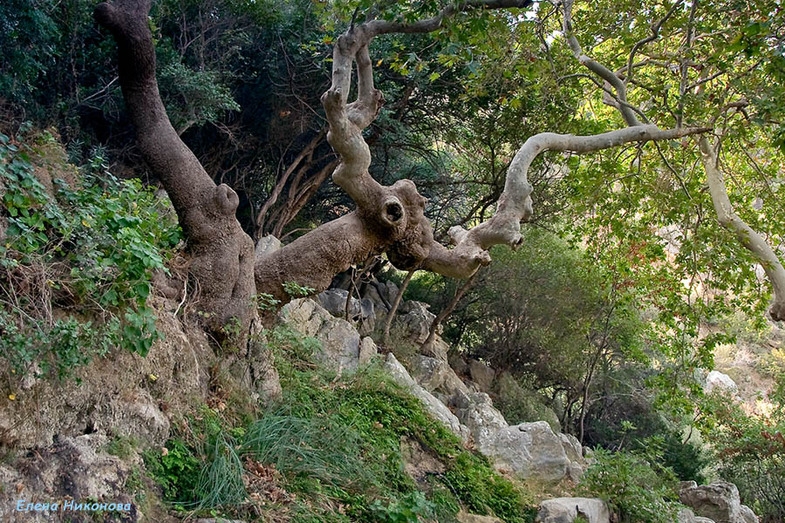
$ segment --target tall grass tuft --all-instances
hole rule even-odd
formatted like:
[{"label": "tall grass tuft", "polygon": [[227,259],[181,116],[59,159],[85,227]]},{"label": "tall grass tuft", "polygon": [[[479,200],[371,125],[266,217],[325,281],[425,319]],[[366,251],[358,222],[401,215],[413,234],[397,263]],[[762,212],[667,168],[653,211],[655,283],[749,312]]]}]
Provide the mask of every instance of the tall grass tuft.
[{"label": "tall grass tuft", "polygon": [[362,444],[359,434],[349,426],[343,425],[329,416],[319,416],[307,419],[279,412],[268,414],[252,424],[248,429],[243,446],[243,453],[252,454],[258,461],[275,465],[276,469],[287,475],[303,475],[326,484],[348,488],[371,484],[374,476],[366,468],[360,456]]},{"label": "tall grass tuft", "polygon": [[218,432],[209,455],[211,459],[201,471],[195,491],[199,509],[238,504],[246,500],[247,494],[243,481],[243,467],[241,458],[238,452],[240,447],[236,444],[235,440],[223,432]]}]

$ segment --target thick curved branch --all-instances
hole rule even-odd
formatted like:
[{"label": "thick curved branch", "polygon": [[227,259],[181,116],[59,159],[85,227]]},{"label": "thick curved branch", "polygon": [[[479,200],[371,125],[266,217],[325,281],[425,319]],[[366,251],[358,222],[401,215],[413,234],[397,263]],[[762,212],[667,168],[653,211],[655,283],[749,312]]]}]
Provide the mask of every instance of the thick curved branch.
[{"label": "thick curved branch", "polygon": [[720,224],[735,234],[740,243],[752,254],[756,261],[760,263],[772,285],[774,296],[774,300],[769,312],[773,320],[785,320],[785,270],[777,255],[762,236],[748,225],[735,213],[725,186],[724,177],[718,165],[718,157],[716,149],[712,147],[706,137],[702,136],[698,141],[707,178],[711,198]]},{"label": "thick curved branch", "polygon": [[496,214],[489,220],[469,230],[458,227],[451,228],[450,235],[457,247],[450,250],[434,244],[429,257],[423,263],[423,268],[448,276],[464,278],[471,276],[479,267],[490,262],[488,251],[493,245],[504,244],[514,248],[521,243],[520,223],[530,218],[532,211],[531,193],[532,189],[527,179],[528,170],[535,157],[546,151],[560,151],[580,154],[615,147],[626,143],[667,140],[707,132],[709,128],[683,128],[663,130],[653,125],[639,125],[590,136],[579,136],[550,133],[541,133],[528,139],[517,153],[508,168],[504,191],[499,200]]}]

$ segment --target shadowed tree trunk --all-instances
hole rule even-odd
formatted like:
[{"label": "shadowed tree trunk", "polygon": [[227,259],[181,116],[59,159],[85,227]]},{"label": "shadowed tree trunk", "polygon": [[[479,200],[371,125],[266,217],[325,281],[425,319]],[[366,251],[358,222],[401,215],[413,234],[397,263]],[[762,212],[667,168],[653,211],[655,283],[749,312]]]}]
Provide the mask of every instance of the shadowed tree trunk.
[{"label": "shadowed tree trunk", "polygon": [[136,130],[139,149],[151,170],[161,181],[173,204],[186,239],[190,260],[189,272],[198,285],[199,305],[205,326],[221,341],[226,333],[225,326],[235,323],[245,333],[253,315],[252,298],[255,292],[253,276],[253,242],[242,230],[235,216],[239,200],[237,194],[227,185],[216,185],[193,154],[180,139],[168,118],[161,100],[155,75],[155,52],[148,24],[149,0],[120,0],[98,5],[95,10],[95,19],[111,32],[118,45],[119,77],[128,111]]}]

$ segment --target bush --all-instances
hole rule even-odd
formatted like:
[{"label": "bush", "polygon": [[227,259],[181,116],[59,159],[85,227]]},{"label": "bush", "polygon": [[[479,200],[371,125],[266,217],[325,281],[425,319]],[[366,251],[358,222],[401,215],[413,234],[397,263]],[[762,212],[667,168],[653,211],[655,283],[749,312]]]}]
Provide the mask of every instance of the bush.
[{"label": "bush", "polygon": [[676,478],[669,469],[654,467],[652,458],[660,457],[628,452],[613,452],[597,449],[593,457],[594,461],[584,475],[579,486],[579,491],[587,495],[602,498],[618,517],[621,523],[671,523],[677,520],[677,513],[681,506],[676,500]]},{"label": "bush", "polygon": [[769,397],[773,407],[768,415],[749,415],[743,411],[740,405],[721,393],[710,394],[704,400],[702,406],[702,429],[711,444],[711,450],[717,466],[718,473],[722,478],[735,484],[738,488],[742,502],[749,506],[766,521],[776,522],[785,520],[785,432],[785,375],[779,375],[777,388]]},{"label": "bush", "polygon": [[[81,180],[77,182],[76,168],[65,163],[65,153],[49,133],[18,141],[0,133],[0,186],[4,187],[0,216],[8,225],[0,250],[0,351],[12,373],[20,377],[38,367],[40,374],[52,369],[62,378],[75,366],[87,363],[95,355],[102,355],[115,346],[145,355],[159,335],[155,327],[155,311],[146,303],[151,290],[151,275],[154,270],[163,270],[166,255],[180,240],[178,226],[161,218],[161,203],[137,181],[120,181],[107,172],[99,152],[82,170]],[[59,176],[69,176],[71,185],[59,180]]]}]

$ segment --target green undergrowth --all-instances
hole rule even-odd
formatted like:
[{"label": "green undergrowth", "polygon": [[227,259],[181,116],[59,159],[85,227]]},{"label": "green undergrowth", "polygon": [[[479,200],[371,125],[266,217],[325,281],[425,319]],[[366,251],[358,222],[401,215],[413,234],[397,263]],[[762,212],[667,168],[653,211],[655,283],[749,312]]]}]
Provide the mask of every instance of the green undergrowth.
[{"label": "green undergrowth", "polygon": [[[261,412],[253,421],[236,426],[226,422],[227,414],[210,409],[185,423],[163,451],[148,451],[145,460],[148,472],[162,486],[164,497],[180,510],[242,518],[260,515],[274,521],[321,522],[454,522],[460,508],[476,513],[494,515],[509,523],[533,522],[534,510],[525,490],[496,473],[485,458],[464,448],[459,439],[426,414],[420,402],[390,381],[377,363],[352,374],[339,376],[319,368],[312,358],[315,340],[305,338],[279,327],[268,334],[281,378],[283,397],[278,404]],[[404,470],[403,442],[413,442],[443,465],[438,469],[418,474],[416,481]]]},{"label": "green undergrowth", "polygon": [[155,315],[147,300],[151,290],[151,275],[154,270],[163,270],[165,259],[180,239],[179,227],[171,220],[162,219],[165,205],[137,180],[119,180],[109,173],[101,153],[97,151],[79,168],[70,164],[62,147],[50,133],[41,133],[11,137],[0,134],[0,314],[0,356],[9,383],[28,374],[67,376],[77,367],[117,346],[144,355],[159,335],[155,327]]}]

